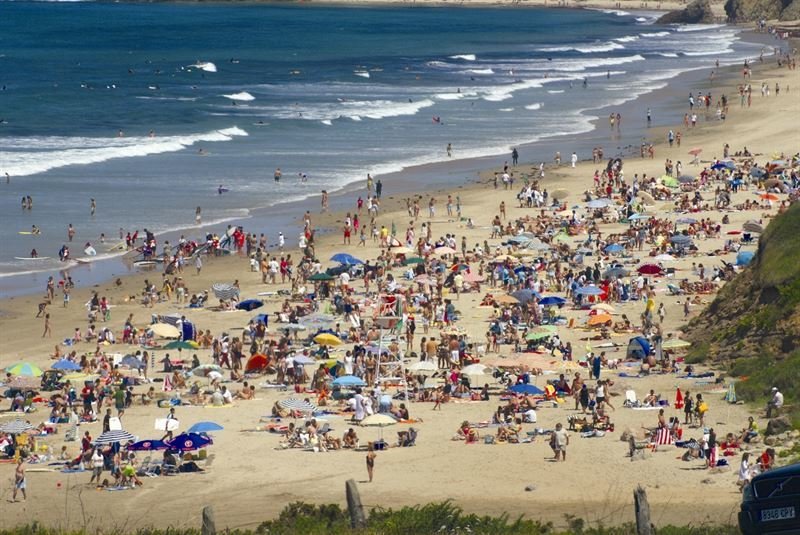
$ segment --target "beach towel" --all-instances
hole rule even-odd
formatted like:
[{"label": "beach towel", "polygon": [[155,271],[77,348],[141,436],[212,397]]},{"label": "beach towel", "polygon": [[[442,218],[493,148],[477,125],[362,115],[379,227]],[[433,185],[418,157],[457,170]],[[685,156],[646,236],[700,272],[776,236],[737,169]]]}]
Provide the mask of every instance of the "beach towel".
[{"label": "beach towel", "polygon": [[167,374],[164,379],[162,388],[164,392],[169,392],[173,389],[170,377]]}]

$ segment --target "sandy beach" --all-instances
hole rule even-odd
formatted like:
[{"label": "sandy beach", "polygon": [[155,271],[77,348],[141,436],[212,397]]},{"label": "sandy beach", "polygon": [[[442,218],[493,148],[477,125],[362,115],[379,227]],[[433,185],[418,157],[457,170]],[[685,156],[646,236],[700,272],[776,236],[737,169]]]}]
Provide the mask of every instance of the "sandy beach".
[{"label": "sandy beach", "polygon": [[[633,520],[632,491],[638,483],[647,489],[655,524],[735,523],[740,497],[736,484],[739,455],[727,458],[731,467],[708,470],[702,460],[680,461],[685,450],[669,445],[632,462],[620,435],[626,430],[643,439],[643,428],[656,426],[657,411],[623,408],[625,390],[634,390],[640,400],[652,389],[670,402],[665,415],[683,417],[682,411],[673,407],[676,389],[703,394],[710,408],[705,420],[721,439],[729,432],[740,433],[751,414],[764,429],[763,412],[723,401],[725,386],[669,373],[637,378],[638,364],[602,371],[614,384],[610,386],[614,432],[588,439],[571,430],[567,462],[553,462],[547,437],[539,436],[530,443],[469,444],[452,440],[462,421],[488,422],[501,402],[496,394],[488,401],[453,400],[435,411],[431,402],[406,402],[418,433],[415,446],[377,452],[374,482],[359,485],[365,506],[393,507],[450,499],[470,512],[519,514],[564,526],[568,514],[594,523],[617,524]],[[28,465],[28,500],[24,503],[9,503],[14,466],[0,463],[0,506],[6,526],[37,522],[62,528],[113,529],[198,526],[203,505],[216,506],[217,527],[253,528],[294,501],[343,504],[345,480],[365,481],[364,453],[345,450],[320,453],[280,448],[280,434],[250,430],[261,427],[276,401],[296,394],[258,386],[255,399],[222,406],[180,406],[175,409],[183,431],[197,421],[217,421],[225,430],[213,434],[212,462],[200,462],[205,472],[144,479],[142,488],[111,493],[88,484],[92,472],[62,473],[44,463]],[[174,300],[145,307],[139,301],[146,279],[161,287],[162,274],[156,269],[72,292],[69,306],[63,307],[60,291],[48,308],[53,336],[43,337],[44,319],[35,317],[42,294],[0,300],[0,341],[3,367],[22,360],[49,369],[56,345],[88,326],[86,304],[94,291],[111,303],[110,320],[96,324],[113,330],[119,340],[129,314],[135,327],[147,327],[153,314],[183,313],[202,331],[239,335],[256,312],[270,314],[269,332],[279,333],[278,313],[285,298],[259,293],[290,289],[290,284],[265,285],[243,255],[206,258],[199,276],[190,262],[182,274],[190,294],[210,289],[213,283],[239,281],[242,298],[262,298],[266,304],[255,312],[181,308]],[[697,175],[730,145],[731,154],[747,148],[759,164],[797,153],[796,117],[800,116],[800,76],[769,57],[752,65],[752,104],[741,107],[737,90],[741,75],[694,90],[728,95],[729,111],[724,121],[715,119],[713,102],[694,128],[686,129],[677,115],[671,128],[650,128],[654,158],[626,157],[623,176],[629,184],[634,174],[661,177],[666,159],[683,162],[683,173]],[[430,223],[434,240],[449,233],[473,247],[486,241],[493,255],[503,239],[491,238],[493,219],[505,204],[507,222],[539,213],[518,203],[519,180],[511,189],[493,188],[493,174],[502,171],[503,159],[474,181],[445,190],[419,192],[421,212],[416,227]],[[666,285],[682,279],[697,280],[691,264],[704,262],[708,268],[735,261],[736,253],[708,257],[751,218],[768,223],[781,202],[752,210],[702,211],[690,215],[720,223],[724,214],[729,218],[718,237],[696,240],[698,253],[669,262],[675,276],[654,278],[655,305],[664,305],[663,336],[680,337],[679,328],[714,297],[701,294],[684,317],[685,296],[669,296]],[[565,140],[560,168],[548,167],[540,184],[550,192],[566,189],[564,218],[576,204],[584,212],[584,192],[593,188],[592,175],[606,164],[586,161],[590,154],[578,154],[580,162],[570,167],[571,146]],[[324,268],[337,265],[327,259],[344,251],[364,260],[376,258],[382,250],[371,238],[360,248],[356,232],[350,245],[341,245],[345,213],[312,214],[312,224],[317,232],[316,254]],[[486,284],[478,291],[451,296],[460,315],[456,324],[475,345],[484,345],[494,308],[479,305],[486,293],[505,293]],[[511,358],[547,372],[531,380],[541,388],[560,373],[589,372],[548,353],[515,353],[512,344],[481,356],[481,363],[493,367]],[[141,439],[158,437],[152,422],[169,411],[137,400],[151,385],[166,399],[159,382],[135,386],[135,401],[122,418],[123,428]],[[572,345],[575,361],[584,359],[594,331],[581,328],[588,312],[566,305],[560,312],[575,327],[558,326],[559,337]],[[405,423],[383,429],[353,426],[348,413],[326,417],[337,439],[352,426],[364,445],[382,435],[392,444]],[[404,198],[385,189],[377,225],[396,226],[400,242],[409,219]],[[552,428],[577,414],[569,397],[565,403],[537,409],[537,424],[523,424],[523,431]],[[614,302],[614,322],[625,315],[638,327],[645,301]],[[65,424],[58,433],[39,439],[54,454],[65,444],[73,457],[78,455],[81,441],[64,443]],[[611,334],[612,349],[603,347],[610,359],[623,359],[628,341],[637,332]],[[49,407],[37,403],[37,411],[27,414],[0,413],[0,425],[21,416],[36,425],[48,419]],[[647,205],[645,215],[674,220],[673,200]],[[514,176],[536,175],[539,163],[526,161],[523,154]],[[459,196],[463,217],[447,216],[446,196]],[[629,224],[612,222],[599,225],[603,236],[624,232]],[[286,252],[298,261],[302,257],[295,235],[286,235]],[[759,199],[752,190],[733,193],[731,206]],[[125,355],[140,348],[119,343],[98,350]],[[644,121],[646,111],[633,102],[625,111],[626,117]],[[632,253],[631,269],[648,259],[649,245]],[[101,421],[79,425],[79,433],[101,434]],[[95,352],[97,344],[83,342],[60,351]],[[212,362],[210,349],[193,350],[204,365]],[[567,240],[573,250],[588,238],[585,232]],[[352,344],[332,348],[331,357],[341,359]],[[681,143],[670,148],[668,131],[681,132]],[[275,381],[275,374],[246,380],[256,385]],[[691,165],[691,148],[701,148],[700,165]],[[364,298],[364,283],[354,280],[355,299]],[[703,431],[685,426],[683,436],[699,438]],[[417,351],[423,328],[418,320],[413,351]],[[712,205],[716,183],[701,194]],[[436,216],[428,218],[429,198],[436,198]],[[616,8],[617,2],[592,2],[586,5]],[[762,81],[771,89],[769,97],[760,95]],[[623,0],[620,9],[645,6]],[[426,336],[441,337],[439,328],[431,327]],[[477,429],[483,435],[496,433],[496,427]],[[241,383],[225,383],[233,392],[242,389]],[[297,214],[297,234],[302,230],[302,214]],[[405,268],[394,268],[391,272],[400,279]],[[607,119],[601,119],[597,129],[608,129]],[[328,409],[341,408],[332,400]]]}]

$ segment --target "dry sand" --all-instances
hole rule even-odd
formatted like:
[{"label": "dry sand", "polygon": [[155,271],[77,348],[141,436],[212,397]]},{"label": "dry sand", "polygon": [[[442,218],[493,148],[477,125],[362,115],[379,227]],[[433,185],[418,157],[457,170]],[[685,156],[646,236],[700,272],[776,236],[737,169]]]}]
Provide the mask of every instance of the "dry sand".
[{"label": "dry sand", "polygon": [[[422,419],[417,447],[384,451],[377,455],[375,483],[361,485],[362,498],[367,506],[393,507],[449,499],[471,512],[520,514],[562,525],[567,514],[610,525],[633,520],[632,489],[639,483],[647,489],[656,525],[734,522],[740,496],[735,485],[738,458],[731,458],[733,470],[712,474],[698,462],[684,463],[676,458],[684,451],[670,446],[633,463],[627,456],[627,445],[619,441],[620,431],[655,425],[656,412],[623,410],[621,397],[615,397],[612,416],[617,431],[602,438],[584,439],[573,433],[567,463],[550,463],[551,452],[545,440],[519,445],[468,445],[450,440],[462,420],[489,420],[498,403],[451,403],[435,413],[429,403],[411,404],[411,416]],[[214,461],[205,473],[145,480],[143,489],[123,492],[98,491],[87,484],[91,474],[28,473],[29,501],[10,505],[12,465],[0,464],[0,514],[4,527],[37,521],[47,525],[128,530],[148,526],[198,526],[203,505],[215,504],[218,527],[253,527],[291,502],[343,503],[346,479],[365,480],[364,454],[347,451],[314,454],[297,450],[277,451],[278,436],[266,433],[244,433],[239,430],[253,427],[279,397],[288,395],[261,388],[257,401],[239,402],[232,408],[179,407],[177,413],[184,429],[198,420],[213,420],[225,426],[225,431],[215,434]],[[724,125],[713,120],[684,135],[681,149],[657,145],[655,160],[628,160],[624,171],[629,181],[635,172],[662,175],[664,157],[687,162],[689,147],[702,146],[704,160],[721,154],[723,144],[729,142],[734,151],[745,145],[764,162],[775,152],[796,152],[800,102],[794,95],[800,88],[797,72],[755,65],[753,106],[740,110],[734,87],[724,89],[731,99],[730,113]],[[59,298],[51,308],[54,337],[42,340],[42,321],[34,318],[40,295],[0,300],[0,343],[3,366],[22,359],[47,368],[55,343],[71,335],[75,327],[87,328],[84,308],[89,288],[75,291],[69,308],[61,308]],[[494,191],[486,183],[453,187],[450,192],[461,196],[465,216],[475,219],[475,230],[440,216],[433,223],[435,237],[451,231],[475,244],[489,238],[488,224],[504,200],[511,219],[531,213],[516,207],[515,191]],[[149,323],[151,313],[177,312],[175,305],[161,304],[150,310],[124,300],[127,295],[139,293],[144,278],[161,279],[157,272],[124,277],[119,288],[108,282],[94,288],[113,302],[111,326],[118,333],[130,312],[139,326]],[[201,276],[185,273],[190,292],[208,288],[213,282],[240,279],[245,297],[266,290],[243,257],[208,260]],[[639,379],[616,379],[615,393],[634,388],[641,399],[650,388],[673,400],[676,386],[694,393],[710,388],[672,375]],[[721,395],[709,394],[710,422],[720,435],[743,428],[749,413],[746,406],[725,404]],[[569,206],[582,202],[579,194],[590,186],[594,165],[582,162],[578,167],[547,174],[546,185],[570,190]],[[185,311],[198,327],[217,332],[245,326],[252,312],[219,313],[208,310]],[[475,341],[483,341],[490,310],[477,308],[478,294],[466,294],[456,303],[464,318],[460,321]],[[143,438],[154,436],[153,419],[165,415],[166,410],[136,405],[124,415],[124,428]],[[661,279],[657,301],[668,306],[664,332],[674,332],[683,321],[679,299],[666,297]],[[569,405],[539,411],[539,427],[550,428],[573,413]],[[342,248],[338,230],[318,244],[318,256],[324,260]],[[789,88],[776,97],[762,98],[757,92],[762,79]],[[739,228],[746,219],[762,217],[760,212],[730,213],[731,221],[722,231]],[[396,221],[400,230],[407,216],[389,203],[379,222]],[[580,357],[585,344],[581,330],[561,329]],[[619,312],[638,319],[643,305],[629,302],[617,307]],[[315,225],[336,227],[343,214],[315,216]],[[359,257],[372,258],[380,251],[370,242],[366,250],[346,249]],[[378,438],[378,429],[356,428],[362,440]],[[61,450],[63,434],[43,440],[55,451]],[[693,279],[686,260],[675,263],[680,275]],[[332,418],[336,436],[349,427],[342,418]],[[622,112],[629,117],[644,117],[634,102]],[[47,408],[28,416],[34,424],[47,418]],[[263,310],[273,314],[281,302],[272,298]],[[715,239],[699,243],[703,253],[719,244]],[[547,368],[558,370],[560,363],[539,357]],[[98,436],[101,423],[80,427]],[[441,213],[447,192],[436,192]],[[585,312],[566,310],[567,318],[583,317]],[[752,191],[738,194],[733,202],[753,197]],[[652,130],[653,139],[663,140],[665,130]],[[199,351],[202,362],[210,362],[208,351]],[[720,220],[721,212],[698,214]],[[91,351],[95,346],[83,343],[78,350]],[[615,341],[626,344],[628,335],[614,337]],[[561,154],[572,153],[567,140]],[[121,346],[113,350],[124,352],[135,348]],[[608,225],[603,232],[613,232],[617,225]],[[501,353],[508,356],[512,348],[504,346]],[[76,455],[78,443],[67,444]],[[525,492],[525,486],[533,484],[537,490]],[[0,413],[0,422],[14,417]],[[698,430],[686,430],[689,436],[698,436]],[[490,365],[498,356],[490,355],[486,360]],[[397,427],[385,431],[393,438]]]}]

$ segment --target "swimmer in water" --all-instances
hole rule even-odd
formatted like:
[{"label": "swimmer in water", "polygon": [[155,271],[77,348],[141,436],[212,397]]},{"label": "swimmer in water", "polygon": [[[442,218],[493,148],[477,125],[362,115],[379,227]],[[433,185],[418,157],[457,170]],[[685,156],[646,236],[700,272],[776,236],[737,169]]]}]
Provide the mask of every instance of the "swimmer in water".
[{"label": "swimmer in water", "polygon": [[35,225],[32,225],[31,233],[34,235],[40,235],[41,233],[40,229]]},{"label": "swimmer in water", "polygon": [[222,184],[220,184],[218,188],[218,194],[221,195],[223,194],[225,190]]},{"label": "swimmer in water", "polygon": [[30,257],[33,258],[38,258],[38,253],[36,249],[35,248],[31,250]]}]

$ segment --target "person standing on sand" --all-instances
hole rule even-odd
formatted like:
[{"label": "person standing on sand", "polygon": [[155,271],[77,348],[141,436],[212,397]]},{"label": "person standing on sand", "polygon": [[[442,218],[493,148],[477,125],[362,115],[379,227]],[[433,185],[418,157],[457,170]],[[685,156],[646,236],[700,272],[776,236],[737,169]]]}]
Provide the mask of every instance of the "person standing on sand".
[{"label": "person standing on sand", "polygon": [[25,471],[24,460],[21,456],[17,462],[17,466],[15,470],[15,477],[14,488],[11,501],[16,503],[17,492],[21,491],[23,499],[22,501],[26,501],[27,497],[26,490],[26,478]]},{"label": "person standing on sand", "polygon": [[368,481],[371,483],[373,480],[373,476],[376,454],[374,448],[374,443],[370,442],[368,446],[368,451],[366,455],[366,464],[368,475]]},{"label": "person standing on sand", "polygon": [[195,261],[196,275],[199,276],[201,272],[203,265],[201,255],[198,255],[195,259]]},{"label": "person standing on sand", "polygon": [[513,148],[511,153],[512,163],[513,166],[517,166],[518,162],[518,158],[519,156],[518,152],[516,148]]},{"label": "person standing on sand", "polygon": [[574,168],[575,168],[578,161],[577,153],[573,152],[571,158],[571,167]]},{"label": "person standing on sand", "polygon": [[321,195],[321,212],[324,213],[328,211],[328,206],[329,200],[327,190],[322,190]]},{"label": "person standing on sand", "polygon": [[563,428],[563,424],[559,423],[556,426],[551,438],[551,447],[555,454],[554,459],[556,461],[566,461],[566,449],[569,444],[569,436]]},{"label": "person standing on sand", "polygon": [[369,172],[367,175],[367,186],[368,196],[371,197],[372,195],[373,187],[374,183],[373,178]]},{"label": "person standing on sand", "polygon": [[52,336],[52,332],[50,322],[50,315],[48,312],[46,315],[45,313],[45,318],[44,329],[42,337],[50,337]]}]

